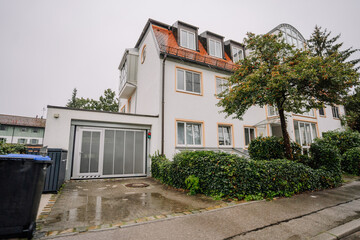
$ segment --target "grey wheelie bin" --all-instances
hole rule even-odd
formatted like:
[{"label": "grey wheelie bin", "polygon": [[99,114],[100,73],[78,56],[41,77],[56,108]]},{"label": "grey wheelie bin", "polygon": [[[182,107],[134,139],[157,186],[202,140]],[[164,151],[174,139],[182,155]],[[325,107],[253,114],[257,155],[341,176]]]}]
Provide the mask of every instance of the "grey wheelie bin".
[{"label": "grey wheelie bin", "polygon": [[36,218],[42,192],[44,185],[45,176],[47,167],[52,164],[52,160],[48,157],[44,157],[40,155],[10,154],[6,155],[0,155],[0,238],[25,237],[31,239],[36,226]]}]

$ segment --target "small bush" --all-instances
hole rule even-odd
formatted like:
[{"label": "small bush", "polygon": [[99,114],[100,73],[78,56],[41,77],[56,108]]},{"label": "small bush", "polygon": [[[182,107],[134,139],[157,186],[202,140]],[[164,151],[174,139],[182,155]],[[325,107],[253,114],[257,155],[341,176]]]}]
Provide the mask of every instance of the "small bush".
[{"label": "small bush", "polygon": [[323,135],[323,139],[339,149],[341,155],[345,153],[346,151],[355,147],[360,147],[360,133],[349,129],[345,131],[332,131],[324,132]]},{"label": "small bush", "polygon": [[[249,153],[251,159],[256,160],[265,160],[280,159],[285,158],[285,149],[284,142],[283,138],[275,137],[276,136],[272,136],[270,137],[257,137],[256,139],[252,140],[250,144],[248,149]],[[290,142],[291,145],[293,157],[294,160],[298,160],[300,158],[301,154],[301,146],[294,142]]]},{"label": "small bush", "polygon": [[342,163],[341,161],[342,168],[345,172],[356,175],[360,175],[360,147],[355,147],[357,148],[353,148],[346,151],[343,156]]},{"label": "small bush", "polygon": [[341,174],[341,156],[339,150],[336,146],[334,146],[328,141],[324,139],[315,139],[314,143],[311,144],[310,149],[311,160],[309,164],[312,168],[318,169],[322,169],[333,172],[337,174]]},{"label": "small bush", "polygon": [[199,178],[194,176],[195,175],[190,175],[189,177],[185,179],[185,182],[187,189],[191,190],[189,191],[189,195],[193,195],[197,193],[199,190],[200,189],[199,184]]},{"label": "small bush", "polygon": [[9,153],[16,154],[22,154],[26,152],[26,148],[25,145],[21,144],[12,144],[0,142],[0,155],[11,154]]},{"label": "small bush", "polygon": [[284,196],[288,197],[294,194],[310,190],[322,189],[337,186],[341,181],[341,174],[340,176],[324,169],[319,169],[315,170],[300,163],[283,159],[275,159],[271,161],[262,160],[260,161],[248,160],[235,155],[223,153],[217,153],[210,151],[197,151],[195,152],[183,152],[174,156],[174,161],[170,161],[163,157],[157,156],[152,156],[152,171],[153,177],[158,179],[164,183],[179,188],[188,189],[196,183],[196,188],[199,192],[215,198],[230,198],[247,199],[272,198],[276,196]]}]

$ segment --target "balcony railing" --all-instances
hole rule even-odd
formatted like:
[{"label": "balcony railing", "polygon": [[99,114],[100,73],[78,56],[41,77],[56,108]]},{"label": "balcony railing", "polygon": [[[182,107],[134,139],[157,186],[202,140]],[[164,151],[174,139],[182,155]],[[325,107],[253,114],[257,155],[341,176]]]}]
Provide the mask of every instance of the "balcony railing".
[{"label": "balcony railing", "polygon": [[231,71],[235,71],[236,67],[236,64],[227,62],[227,61],[221,59],[217,59],[213,57],[209,56],[205,56],[195,52],[188,50],[180,48],[176,48],[165,45],[161,45],[160,47],[161,52],[170,55],[189,60],[212,66],[217,68],[226,70]]}]

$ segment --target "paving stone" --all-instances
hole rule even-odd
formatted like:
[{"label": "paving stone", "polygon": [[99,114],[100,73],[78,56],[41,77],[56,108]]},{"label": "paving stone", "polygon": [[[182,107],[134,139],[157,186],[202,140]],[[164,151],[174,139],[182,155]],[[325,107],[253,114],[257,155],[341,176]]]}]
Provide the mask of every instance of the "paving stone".
[{"label": "paving stone", "polygon": [[196,210],[192,211],[193,215],[194,214],[200,213],[200,211]]},{"label": "paving stone", "polygon": [[153,216],[149,216],[151,217],[146,217],[147,222],[148,221],[157,219]]},{"label": "paving stone", "polygon": [[89,232],[90,230],[94,230],[99,228],[99,226],[92,226],[88,227]]},{"label": "paving stone", "polygon": [[124,225],[130,225],[136,223],[135,220],[130,221],[126,222],[125,221]]},{"label": "paving stone", "polygon": [[74,229],[73,228],[69,228],[69,229],[64,230],[59,233],[60,234],[65,234],[74,232]]},{"label": "paving stone", "polygon": [[167,217],[164,215],[158,215],[154,217],[156,217],[156,219],[163,219]]},{"label": "paving stone", "polygon": [[100,226],[101,229],[110,228],[111,226],[111,224],[104,224]]},{"label": "paving stone", "polygon": [[87,227],[83,226],[85,227],[78,227],[76,228],[76,232],[86,232],[87,231]]},{"label": "paving stone", "polygon": [[125,223],[124,222],[120,222],[118,223],[112,224],[113,227],[120,227],[124,225]]},{"label": "paving stone", "polygon": [[189,215],[193,213],[188,211],[183,213],[186,215]]},{"label": "paving stone", "polygon": [[145,217],[143,218],[138,219],[137,218],[136,223],[146,222],[147,220],[147,218]]},{"label": "paving stone", "polygon": [[60,232],[58,231],[49,231],[51,232],[47,232],[46,236],[54,236],[58,234]]}]

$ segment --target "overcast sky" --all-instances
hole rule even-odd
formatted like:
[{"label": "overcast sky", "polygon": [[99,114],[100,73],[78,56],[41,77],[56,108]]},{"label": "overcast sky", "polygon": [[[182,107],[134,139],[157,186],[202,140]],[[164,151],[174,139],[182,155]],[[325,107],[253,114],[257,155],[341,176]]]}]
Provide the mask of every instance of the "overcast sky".
[{"label": "overcast sky", "polygon": [[[327,0],[300,0],[228,1],[224,0],[190,1],[154,1],[88,0],[0,0],[0,114],[9,114],[34,117],[42,114],[42,108],[51,105],[64,106],[71,95],[73,88],[78,88],[78,97],[98,98],[106,88],[110,88],[118,92],[119,82],[119,73],[117,68],[125,48],[134,47],[148,18],[171,24],[180,20],[199,27],[199,33],[208,30],[234,40],[242,42],[247,32],[266,33],[281,23],[288,23],[297,28],[307,40],[316,24],[330,30],[335,34],[342,34],[341,40],[346,47],[360,48],[360,1],[356,0],[331,1]],[[359,52],[356,57],[360,58]]]}]

